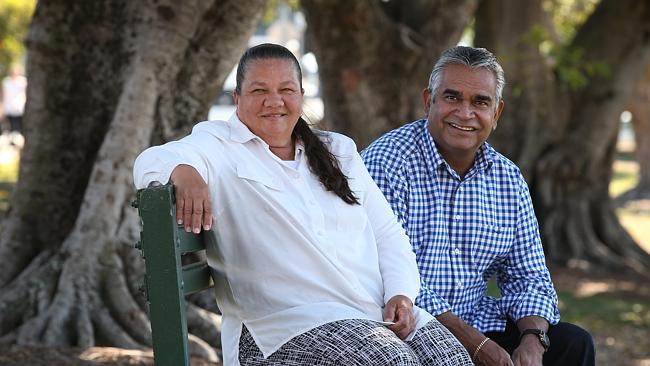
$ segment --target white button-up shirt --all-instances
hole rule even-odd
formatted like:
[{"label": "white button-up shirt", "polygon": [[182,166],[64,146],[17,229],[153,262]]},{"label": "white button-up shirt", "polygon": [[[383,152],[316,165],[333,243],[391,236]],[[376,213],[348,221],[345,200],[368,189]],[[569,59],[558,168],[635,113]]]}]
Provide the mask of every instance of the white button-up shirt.
[{"label": "white button-up shirt", "polygon": [[[272,153],[266,143],[250,131],[234,114],[229,121],[210,121],[197,124],[190,135],[180,140],[147,149],[135,160],[134,179],[137,188],[144,188],[154,181],[168,182],[173,169],[180,164],[192,165],[209,185],[213,211],[212,243],[208,243],[208,261],[216,276],[216,298],[223,315],[222,344],[226,364],[238,365],[238,343],[243,323],[266,358],[291,338],[325,323],[345,319],[368,319],[382,322],[384,305],[392,296],[405,295],[413,301],[418,293],[420,282],[414,254],[405,233],[384,197],[368,173],[351,139],[337,133],[317,132],[337,158],[351,188],[362,205],[350,205],[331,192],[326,191],[315,175],[311,173],[302,145],[297,144],[295,165],[285,163]],[[433,317],[418,308],[414,308],[418,329]]]}]

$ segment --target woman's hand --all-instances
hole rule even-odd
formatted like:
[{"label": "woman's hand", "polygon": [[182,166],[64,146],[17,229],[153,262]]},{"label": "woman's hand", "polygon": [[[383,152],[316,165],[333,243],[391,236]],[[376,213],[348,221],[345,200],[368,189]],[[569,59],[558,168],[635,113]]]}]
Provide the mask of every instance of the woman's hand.
[{"label": "woman's hand", "polygon": [[384,321],[396,322],[394,324],[386,326],[397,335],[401,339],[405,339],[415,328],[416,323],[413,311],[413,305],[410,299],[403,295],[396,295],[387,302],[384,309]]},{"label": "woman's hand", "polygon": [[176,218],[179,225],[183,223],[186,232],[200,233],[202,225],[204,230],[210,230],[212,223],[212,210],[208,186],[196,169],[188,165],[178,165],[172,172],[170,179],[175,188],[176,208]]}]

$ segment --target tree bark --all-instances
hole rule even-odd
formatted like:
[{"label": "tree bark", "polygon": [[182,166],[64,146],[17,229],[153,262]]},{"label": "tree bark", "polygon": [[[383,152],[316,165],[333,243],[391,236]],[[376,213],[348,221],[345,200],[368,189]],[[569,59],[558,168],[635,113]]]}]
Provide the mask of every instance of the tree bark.
[{"label": "tree bark", "polygon": [[[127,204],[134,196],[131,172],[135,156],[153,141],[160,142],[187,132],[193,123],[206,116],[210,103],[218,94],[220,86],[243,49],[261,15],[264,3],[260,0],[170,1],[141,1],[111,0],[84,2],[59,0],[38,3],[27,38],[30,81],[25,116],[26,143],[8,217],[3,222],[0,244],[0,256],[12,259],[4,263],[0,278],[0,342],[6,343],[78,346],[107,345],[130,348],[140,348],[152,344],[144,301],[138,291],[143,269],[139,253],[131,247],[139,231],[137,213]],[[217,347],[214,334],[219,324],[212,324],[210,330],[197,335]],[[213,318],[204,314],[201,319],[206,323]],[[194,329],[201,329],[200,321],[194,320]]]},{"label": "tree bark", "polygon": [[594,12],[579,29],[568,49],[581,54],[580,65],[606,65],[606,72],[591,76],[586,87],[574,91],[560,81],[557,69],[552,69],[539,53],[538,43],[530,36],[543,20],[541,1],[519,2],[514,0],[482,1],[477,18],[477,45],[492,49],[503,59],[507,78],[511,80],[506,101],[506,110],[492,142],[522,167],[530,186],[549,260],[565,264],[572,263],[583,264],[594,263],[616,268],[633,268],[644,273],[650,266],[650,258],[634,242],[617,220],[608,192],[618,126],[618,115],[630,96],[631,88],[650,58],[650,6],[647,2],[607,0],[601,1]]},{"label": "tree bark", "polygon": [[301,2],[308,23],[307,37],[319,62],[319,71],[325,108],[324,125],[353,138],[361,149],[383,133],[402,124],[424,116],[421,93],[427,86],[432,64],[441,51],[457,42],[473,15],[476,5],[475,0],[453,1],[393,1],[383,5],[378,1],[306,0]]}]

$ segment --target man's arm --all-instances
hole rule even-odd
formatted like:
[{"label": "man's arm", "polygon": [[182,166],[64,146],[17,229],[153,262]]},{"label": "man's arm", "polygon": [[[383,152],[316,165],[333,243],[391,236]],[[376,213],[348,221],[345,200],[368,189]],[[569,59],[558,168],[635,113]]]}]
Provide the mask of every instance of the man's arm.
[{"label": "man's arm", "polygon": [[520,194],[514,240],[511,250],[497,274],[497,282],[502,294],[500,303],[509,318],[518,321],[526,317],[535,316],[543,319],[552,325],[559,321],[559,315],[557,295],[551,281],[550,274],[546,266],[545,259],[537,222],[528,189],[523,177],[520,176]]},{"label": "man's arm", "polygon": [[508,353],[496,343],[490,340],[486,340],[486,336],[465,322],[450,311],[437,316],[438,321],[444,325],[459,341],[466,349],[476,365],[513,365],[512,361]]},{"label": "man's arm", "polygon": [[[554,288],[546,264],[541,239],[528,188],[520,174],[520,195],[515,236],[512,250],[504,264],[497,274],[497,281],[502,293],[501,303],[508,317],[516,321],[517,326],[520,332],[530,329],[537,329],[547,332],[550,323],[555,325],[559,320],[559,311],[557,305],[557,295]],[[545,350],[538,336],[533,333],[522,337],[518,346],[514,351],[512,357],[515,365],[542,365],[543,354]]]}]

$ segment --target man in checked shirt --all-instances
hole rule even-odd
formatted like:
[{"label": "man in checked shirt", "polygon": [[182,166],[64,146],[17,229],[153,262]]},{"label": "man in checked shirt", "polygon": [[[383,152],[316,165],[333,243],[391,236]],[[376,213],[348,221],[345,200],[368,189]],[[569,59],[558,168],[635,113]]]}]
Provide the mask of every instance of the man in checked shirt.
[{"label": "man in checked shirt", "polygon": [[[416,255],[421,277],[421,290],[416,304],[431,313],[457,337],[478,365],[594,365],[594,345],[589,333],[577,326],[559,321],[557,298],[545,260],[537,223],[527,185],[518,168],[486,142],[505,105],[501,98],[505,80],[503,70],[493,55],[484,49],[459,46],[446,50],[435,64],[423,96],[426,117],[385,134],[361,153],[370,173],[390,203],[409,236]],[[502,296],[498,299],[486,295],[487,282],[495,273]]]}]

